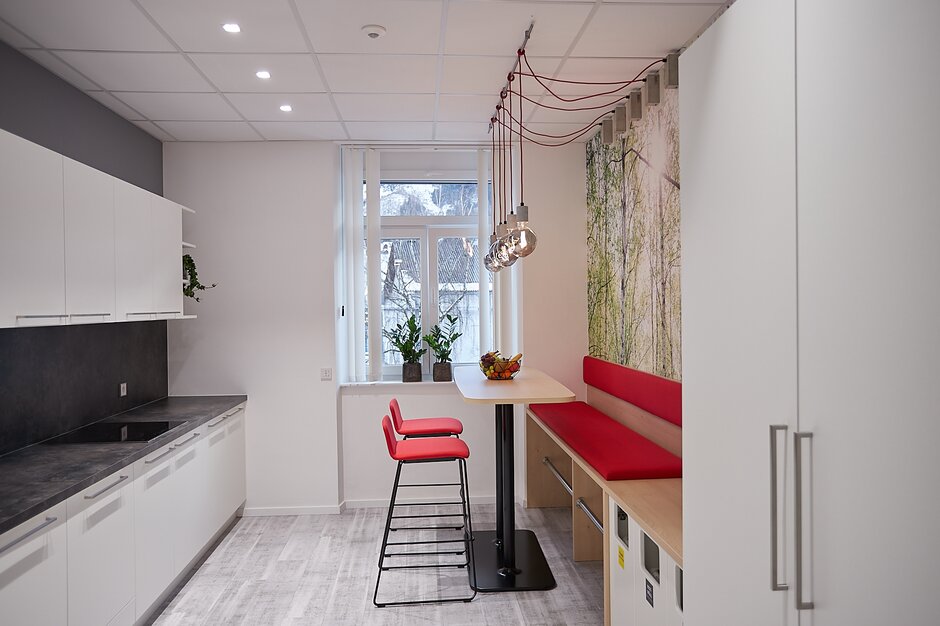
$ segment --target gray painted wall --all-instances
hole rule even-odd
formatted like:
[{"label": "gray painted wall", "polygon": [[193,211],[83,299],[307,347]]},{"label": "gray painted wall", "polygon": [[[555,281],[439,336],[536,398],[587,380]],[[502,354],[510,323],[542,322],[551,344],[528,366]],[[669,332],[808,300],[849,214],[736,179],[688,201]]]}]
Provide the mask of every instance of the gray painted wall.
[{"label": "gray painted wall", "polygon": [[0,74],[3,78],[3,86],[0,90],[0,128],[15,134],[140,187],[161,195],[163,186],[162,143],[153,137],[9,46],[0,41]]}]

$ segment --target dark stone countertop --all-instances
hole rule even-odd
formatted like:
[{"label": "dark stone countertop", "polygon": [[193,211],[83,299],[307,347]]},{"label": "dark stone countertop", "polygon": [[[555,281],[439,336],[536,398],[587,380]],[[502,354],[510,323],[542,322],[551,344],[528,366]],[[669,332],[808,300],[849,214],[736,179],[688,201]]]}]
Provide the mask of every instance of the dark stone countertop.
[{"label": "dark stone countertop", "polygon": [[38,443],[0,457],[0,535],[130,464],[189,431],[246,401],[247,395],[203,396],[167,397],[108,418],[101,421],[186,421],[150,442],[96,443],[72,443],[56,445]]}]

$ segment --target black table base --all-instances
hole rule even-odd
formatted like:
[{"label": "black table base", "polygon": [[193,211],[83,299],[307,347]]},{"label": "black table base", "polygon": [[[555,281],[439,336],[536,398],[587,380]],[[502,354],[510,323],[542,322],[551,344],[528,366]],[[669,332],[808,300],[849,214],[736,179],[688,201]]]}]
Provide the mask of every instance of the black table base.
[{"label": "black table base", "polygon": [[517,591],[554,589],[556,583],[536,537],[532,531],[515,529],[513,404],[499,404],[495,406],[496,422],[496,531],[475,531],[471,565],[475,580],[473,587],[478,591]]},{"label": "black table base", "polygon": [[495,531],[475,531],[474,536],[471,564],[473,579],[471,585],[476,591],[485,592],[548,590],[556,588],[556,582],[543,553],[536,536],[531,530],[515,530],[515,573],[510,573],[500,565],[499,550]]}]

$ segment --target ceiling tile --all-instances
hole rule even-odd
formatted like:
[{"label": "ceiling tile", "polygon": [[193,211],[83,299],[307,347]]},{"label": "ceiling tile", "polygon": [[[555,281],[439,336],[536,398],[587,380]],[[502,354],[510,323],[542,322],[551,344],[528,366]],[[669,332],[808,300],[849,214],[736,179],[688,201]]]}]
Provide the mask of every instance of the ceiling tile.
[{"label": "ceiling tile", "polygon": [[[513,69],[514,57],[508,55],[503,57],[457,56],[444,56],[440,89],[441,93],[456,94],[469,94],[484,95],[491,94],[495,98],[506,83],[508,74]],[[554,65],[556,67],[559,59],[553,59]]]},{"label": "ceiling tile", "polygon": [[[531,114],[527,115],[525,123],[528,126],[533,123],[573,124],[582,126],[608,114],[614,109],[616,105],[612,105],[600,109],[596,109],[585,111],[561,111],[545,108],[536,108]],[[553,107],[558,103],[552,103]]]},{"label": "ceiling tile", "polygon": [[111,91],[130,91],[205,92],[214,90],[185,59],[182,54],[107,52],[90,52],[66,51],[58,53],[63,59],[104,88]]},{"label": "ceiling tile", "polygon": [[443,141],[489,141],[488,121],[479,121],[477,122],[438,122],[436,125],[435,139]]},{"label": "ceiling tile", "polygon": [[[198,0],[141,0],[141,4],[177,44],[186,52],[309,52],[287,0]],[[233,22],[239,24],[242,32],[233,34],[222,31],[221,24]]]},{"label": "ceiling tile", "polygon": [[267,140],[343,140],[347,138],[345,131],[339,122],[320,122],[314,121],[302,122],[285,122],[259,121],[252,124]]},{"label": "ceiling tile", "polygon": [[146,121],[135,121],[134,124],[152,136],[163,142],[174,141],[176,140],[153,122]]},{"label": "ceiling tile", "polygon": [[98,90],[100,87],[83,75],[67,65],[53,53],[43,50],[22,50],[23,54],[29,57],[64,80],[76,87],[83,90]]},{"label": "ceiling tile", "polygon": [[437,70],[437,56],[401,55],[377,55],[320,54],[318,58],[325,74],[328,85],[332,91],[343,93],[434,93]]},{"label": "ceiling tile", "polygon": [[455,1],[449,3],[445,41],[445,53],[464,55],[506,55],[511,59],[522,42],[526,30],[534,19],[535,26],[526,48],[527,53],[534,55],[560,56],[565,54],[579,31],[592,8],[592,4],[581,4],[506,2]]},{"label": "ceiling tile", "polygon": [[[0,40],[17,49],[38,47],[37,43],[21,33],[0,18]],[[2,17],[2,11],[0,11],[0,17]]]},{"label": "ceiling tile", "polygon": [[[657,59],[653,58],[579,58],[573,57],[566,60],[555,78],[568,80],[606,82],[625,81],[632,80],[642,73],[641,78],[648,72],[657,70],[662,64],[657,63],[651,68],[645,69]],[[554,92],[562,96],[582,95],[605,92],[617,89],[620,85],[578,85],[567,83],[545,81],[549,84]],[[638,83],[624,87],[606,99],[614,99],[618,95],[625,95],[643,84]],[[533,62],[533,66],[539,74],[544,73]],[[527,79],[526,86],[534,83],[533,79]],[[598,97],[598,103],[604,100]]]},{"label": "ceiling tile", "polygon": [[431,141],[432,122],[347,122],[346,126],[353,140],[364,141]]},{"label": "ceiling tile", "polygon": [[[363,0],[352,2],[348,0],[298,0],[297,5],[317,53],[420,54],[438,53],[442,3],[423,0]],[[386,28],[386,33],[372,40],[362,31],[362,27],[369,24],[377,24]]]},{"label": "ceiling tile", "polygon": [[376,120],[389,121],[429,121],[434,119],[434,106],[435,96],[431,94],[334,94],[334,98],[343,119],[347,121],[372,121]]},{"label": "ceiling tile", "polygon": [[[189,56],[214,85],[224,92],[276,92],[280,93],[297,92],[324,92],[324,87],[312,55],[306,54],[193,54]],[[256,77],[255,73],[260,70],[267,70],[271,75],[270,79],[263,80]]]},{"label": "ceiling tile", "polygon": [[157,124],[180,141],[258,141],[262,138],[245,122],[223,121],[207,121],[203,122],[181,121],[165,121]]},{"label": "ceiling tile", "polygon": [[679,49],[717,12],[721,5],[621,4],[603,4],[598,10],[573,51],[573,56],[617,57],[640,56],[663,56],[672,50]]},{"label": "ceiling tile", "polygon": [[[327,94],[226,94],[233,106],[237,108],[248,121],[331,121],[337,119],[335,111]],[[290,112],[281,112],[279,106],[288,104],[294,109]]]},{"label": "ceiling tile", "polygon": [[98,91],[87,91],[87,95],[96,100],[127,120],[136,121],[146,119],[146,116],[135,110],[108,92]]},{"label": "ceiling tile", "polygon": [[58,0],[5,0],[0,6],[0,16],[47,48],[58,49],[148,51],[173,51],[173,47],[150,21],[128,0],[83,0],[79,2]]},{"label": "ceiling tile", "polygon": [[118,92],[113,95],[153,120],[191,120],[195,121],[216,120],[240,120],[238,113],[230,107],[220,95],[212,93],[126,93]]},{"label": "ceiling tile", "polygon": [[498,99],[496,95],[451,95],[441,94],[439,102],[437,117],[437,121],[472,122],[488,124],[488,120],[494,112]]}]

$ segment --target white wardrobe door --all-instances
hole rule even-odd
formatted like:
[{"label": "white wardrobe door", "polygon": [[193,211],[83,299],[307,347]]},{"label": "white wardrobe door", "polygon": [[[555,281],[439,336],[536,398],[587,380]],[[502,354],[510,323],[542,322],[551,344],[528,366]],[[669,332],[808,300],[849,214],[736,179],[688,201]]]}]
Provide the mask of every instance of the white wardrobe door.
[{"label": "white wardrobe door", "polygon": [[115,269],[114,178],[88,166],[66,158],[64,164],[65,240],[66,260],[66,297],[70,323],[115,321]]},{"label": "white wardrobe door", "polygon": [[5,131],[0,131],[0,295],[0,327],[61,324],[66,322],[63,193],[63,156]]},{"label": "white wardrobe door", "polygon": [[[796,428],[796,260],[794,83],[794,0],[743,0],[735,4],[680,57],[680,150],[681,160],[683,336],[683,413],[685,622],[702,626],[796,624],[796,614],[784,591],[771,591],[771,475],[769,445],[770,424],[787,425],[791,434]],[[779,476],[779,582],[787,582],[786,555],[784,442],[781,434]]]},{"label": "white wardrobe door", "polygon": [[807,546],[807,600],[815,601],[815,610],[806,613],[814,626],[903,624],[913,626],[937,624],[940,606],[936,575],[940,544],[937,533],[940,501],[935,494],[940,473],[938,355],[940,351],[940,205],[937,182],[938,169],[940,78],[935,65],[940,56],[940,4],[934,0],[902,0],[887,3],[873,0],[797,0],[798,101],[799,339],[800,428],[814,433],[807,465],[806,527],[812,544]]}]

